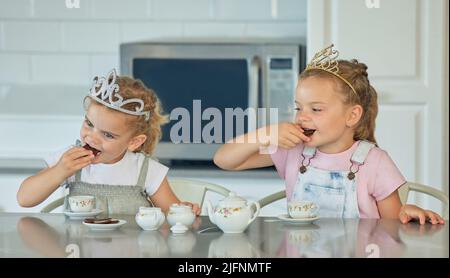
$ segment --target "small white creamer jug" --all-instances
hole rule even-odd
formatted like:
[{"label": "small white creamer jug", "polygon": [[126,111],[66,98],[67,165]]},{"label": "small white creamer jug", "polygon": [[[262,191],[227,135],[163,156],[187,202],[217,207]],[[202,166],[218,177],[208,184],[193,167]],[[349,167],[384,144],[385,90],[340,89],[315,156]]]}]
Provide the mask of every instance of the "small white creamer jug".
[{"label": "small white creamer jug", "polygon": [[135,219],[137,223],[142,229],[150,231],[153,230],[157,230],[162,225],[165,220],[165,217],[160,208],[154,207],[140,207],[138,212],[135,217]]}]

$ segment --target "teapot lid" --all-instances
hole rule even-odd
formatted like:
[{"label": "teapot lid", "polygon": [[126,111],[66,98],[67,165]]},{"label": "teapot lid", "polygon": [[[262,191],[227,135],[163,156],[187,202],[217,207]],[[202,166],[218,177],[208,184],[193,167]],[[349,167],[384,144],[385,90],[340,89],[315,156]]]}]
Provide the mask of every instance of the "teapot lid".
[{"label": "teapot lid", "polygon": [[232,206],[236,207],[245,206],[246,204],[246,200],[243,198],[239,196],[237,196],[235,192],[231,191],[228,196],[221,200],[219,203],[222,206]]},{"label": "teapot lid", "polygon": [[192,207],[185,205],[175,203],[171,205],[169,209],[170,212],[190,212],[192,211]]}]

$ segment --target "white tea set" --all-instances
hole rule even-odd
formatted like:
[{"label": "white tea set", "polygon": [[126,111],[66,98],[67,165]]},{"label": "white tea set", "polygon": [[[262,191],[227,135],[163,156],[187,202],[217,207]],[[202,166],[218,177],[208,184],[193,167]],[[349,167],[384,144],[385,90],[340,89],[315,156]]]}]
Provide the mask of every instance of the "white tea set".
[{"label": "white tea set", "polygon": [[[221,200],[214,208],[210,201],[206,202],[210,221],[215,224],[225,233],[240,233],[244,232],[248,225],[254,221],[259,214],[260,210],[260,206],[258,202],[253,202],[248,205],[246,200],[238,196],[234,192],[230,192],[228,197]],[[190,206],[176,204],[172,204],[167,215],[167,221],[171,226],[172,233],[184,233],[191,227],[196,217]],[[165,216],[161,209],[156,207],[141,207],[135,217],[137,224],[143,229],[149,231],[159,229],[164,222]],[[255,212],[252,211],[252,204],[255,208]]]},{"label": "white tea set", "polygon": [[319,219],[318,212],[320,208],[315,202],[308,200],[293,200],[288,202],[288,214],[279,215],[278,217],[279,219],[292,224],[310,224],[315,221]]},{"label": "white tea set", "polygon": [[[187,231],[192,225],[196,217],[190,206],[176,204],[172,204],[167,215],[167,221],[171,227],[171,231],[174,233],[183,233]],[[143,230],[150,231],[158,230],[164,222],[166,218],[164,214],[161,210],[161,208],[155,207],[140,207],[138,212],[135,217],[137,223]]]},{"label": "white tea set", "polygon": [[66,209],[63,213],[72,219],[83,219],[86,217],[93,217],[102,214],[103,210],[96,208],[96,201],[94,196],[88,195],[82,196],[72,196],[68,197],[68,202],[69,206],[67,211]]},{"label": "white tea set", "polygon": [[102,209],[96,208],[96,197],[91,195],[82,195],[78,196],[68,196],[68,209],[64,211],[64,214],[73,220],[83,220],[82,224],[92,230],[101,231],[111,231],[116,229],[127,223],[126,221],[121,219],[105,218],[94,218],[102,213],[104,211]]},{"label": "white tea set", "polygon": [[[248,205],[246,200],[241,197],[237,196],[235,192],[230,192],[228,197],[221,200],[214,208],[210,201],[207,202],[208,214],[209,218],[212,223],[217,225],[224,233],[240,233],[244,232],[248,225],[252,223],[256,218],[259,214],[260,210],[260,206],[258,202],[252,202]],[[252,205],[254,205],[255,211],[252,211]]]}]

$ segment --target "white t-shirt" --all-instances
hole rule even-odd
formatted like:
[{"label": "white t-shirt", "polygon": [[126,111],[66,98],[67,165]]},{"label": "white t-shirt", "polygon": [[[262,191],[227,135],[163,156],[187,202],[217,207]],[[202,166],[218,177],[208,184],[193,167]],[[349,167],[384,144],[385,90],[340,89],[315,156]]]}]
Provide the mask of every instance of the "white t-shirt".
[{"label": "white t-shirt", "polygon": [[[121,160],[113,164],[91,164],[82,169],[81,174],[81,181],[94,184],[127,185],[137,185],[138,180],[141,168],[145,155],[141,153],[135,153],[127,151]],[[162,164],[151,159],[148,160],[148,169],[145,184],[146,192],[151,196],[156,192],[167,174],[169,168]],[[46,163],[50,167],[54,166],[59,160],[63,153],[67,151],[70,147],[60,150],[44,158]],[[67,179],[70,182],[75,181],[75,175],[73,175]]]}]

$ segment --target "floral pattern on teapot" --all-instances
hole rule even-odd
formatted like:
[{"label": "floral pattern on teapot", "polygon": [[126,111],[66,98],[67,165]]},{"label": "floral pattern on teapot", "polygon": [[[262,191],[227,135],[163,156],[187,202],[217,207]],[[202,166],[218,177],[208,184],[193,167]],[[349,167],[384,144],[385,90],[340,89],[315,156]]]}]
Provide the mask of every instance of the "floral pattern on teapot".
[{"label": "floral pattern on teapot", "polygon": [[[217,225],[224,233],[240,233],[244,232],[248,225],[254,221],[259,214],[260,206],[258,202],[254,202],[248,205],[246,200],[238,196],[234,192],[230,192],[229,196],[220,201],[217,206],[213,207],[210,201],[206,202],[207,205],[209,218],[212,223]],[[252,209],[253,207],[257,209],[254,212]]]},{"label": "floral pattern on teapot", "polygon": [[240,207],[236,208],[227,207],[223,208],[217,208],[215,211],[215,212],[224,216],[225,217],[230,217],[232,215],[241,211],[241,209]]}]

